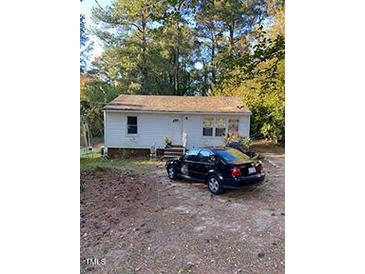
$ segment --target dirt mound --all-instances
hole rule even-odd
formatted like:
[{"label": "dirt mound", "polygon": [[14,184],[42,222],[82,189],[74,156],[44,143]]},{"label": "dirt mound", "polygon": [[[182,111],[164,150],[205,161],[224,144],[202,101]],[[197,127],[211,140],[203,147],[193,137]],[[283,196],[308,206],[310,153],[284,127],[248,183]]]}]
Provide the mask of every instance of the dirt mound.
[{"label": "dirt mound", "polygon": [[81,206],[81,241],[82,249],[86,250],[100,244],[101,240],[105,240],[107,235],[115,231],[120,231],[121,228],[128,226],[137,213],[141,208],[146,207],[146,202],[155,198],[154,184],[141,179],[141,175],[115,169],[102,167],[104,168],[96,168],[92,170],[85,170],[81,172],[81,180],[83,184],[84,191],[80,193],[81,198],[80,202]]}]

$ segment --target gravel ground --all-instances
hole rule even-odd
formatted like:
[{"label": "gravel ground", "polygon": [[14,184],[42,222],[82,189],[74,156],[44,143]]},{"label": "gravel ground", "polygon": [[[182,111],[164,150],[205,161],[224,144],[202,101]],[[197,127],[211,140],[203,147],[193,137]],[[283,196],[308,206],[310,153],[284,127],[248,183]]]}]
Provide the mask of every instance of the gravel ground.
[{"label": "gravel ground", "polygon": [[272,154],[266,156],[264,167],[267,173],[267,178],[262,184],[235,190],[230,190],[219,196],[211,195],[206,185],[184,180],[170,181],[167,177],[162,163],[157,163],[152,173],[138,173],[106,168],[99,168],[82,172],[81,177],[85,184],[85,191],[81,193],[81,256],[80,261],[81,273],[237,273],[284,273],[285,266],[284,255],[285,242],[284,181],[284,155]]}]

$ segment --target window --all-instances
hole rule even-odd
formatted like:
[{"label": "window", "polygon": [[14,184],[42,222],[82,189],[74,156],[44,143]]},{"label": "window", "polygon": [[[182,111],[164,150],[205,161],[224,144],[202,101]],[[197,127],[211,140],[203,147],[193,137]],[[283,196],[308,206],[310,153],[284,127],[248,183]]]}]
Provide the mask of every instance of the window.
[{"label": "window", "polygon": [[228,133],[233,134],[231,133],[235,134],[238,134],[239,132],[239,119],[229,119],[228,122]]},{"label": "window", "polygon": [[216,152],[225,162],[237,164],[244,163],[251,160],[247,155],[236,149],[231,148],[227,148],[223,150],[217,150]]},{"label": "window", "polygon": [[215,136],[225,136],[226,127],[225,123],[225,119],[223,118],[216,118],[216,125],[215,132]]},{"label": "window", "polygon": [[213,136],[213,118],[204,118],[203,121],[203,136]]},{"label": "window", "polygon": [[183,160],[190,161],[195,161],[196,159],[197,154],[198,156],[199,149],[190,149],[192,150],[188,150],[185,154],[184,153]]},{"label": "window", "polygon": [[203,149],[204,150],[201,150],[198,156],[198,161],[201,162],[208,163],[212,162],[210,157],[214,154],[211,151]]},{"label": "window", "polygon": [[137,128],[137,117],[133,116],[128,116],[127,118],[127,122],[128,134],[136,134],[138,133]]}]

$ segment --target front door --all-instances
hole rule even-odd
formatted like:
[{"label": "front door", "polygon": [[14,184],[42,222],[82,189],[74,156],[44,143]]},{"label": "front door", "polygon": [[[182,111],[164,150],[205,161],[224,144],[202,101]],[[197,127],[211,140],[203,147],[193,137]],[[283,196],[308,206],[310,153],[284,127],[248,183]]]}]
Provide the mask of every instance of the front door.
[{"label": "front door", "polygon": [[170,129],[169,136],[168,136],[171,140],[173,145],[181,145],[182,143],[182,117],[178,116],[172,116],[174,117],[170,117]]}]

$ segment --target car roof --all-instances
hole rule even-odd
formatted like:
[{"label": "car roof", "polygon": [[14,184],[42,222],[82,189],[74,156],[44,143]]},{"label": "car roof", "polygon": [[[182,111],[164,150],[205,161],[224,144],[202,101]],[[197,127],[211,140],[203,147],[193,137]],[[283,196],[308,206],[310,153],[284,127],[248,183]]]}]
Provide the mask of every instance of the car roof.
[{"label": "car roof", "polygon": [[192,150],[209,150],[213,152],[219,151],[227,149],[227,147],[196,147],[189,149]]}]

